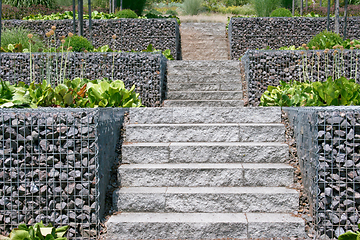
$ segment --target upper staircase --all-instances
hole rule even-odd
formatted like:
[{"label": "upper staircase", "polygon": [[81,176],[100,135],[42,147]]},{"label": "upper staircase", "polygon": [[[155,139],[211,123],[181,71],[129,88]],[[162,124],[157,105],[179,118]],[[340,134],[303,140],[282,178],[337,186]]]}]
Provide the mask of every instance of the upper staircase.
[{"label": "upper staircase", "polygon": [[244,104],[242,86],[240,78],[240,70],[239,61],[223,60],[206,61],[168,61],[168,79],[167,88],[168,86],[167,98],[164,102],[164,107],[242,107]]}]

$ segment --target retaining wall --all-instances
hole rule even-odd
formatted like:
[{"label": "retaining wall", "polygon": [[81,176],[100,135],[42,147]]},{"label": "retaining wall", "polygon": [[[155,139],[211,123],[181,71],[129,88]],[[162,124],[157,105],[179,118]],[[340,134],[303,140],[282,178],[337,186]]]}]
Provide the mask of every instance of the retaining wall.
[{"label": "retaining wall", "polygon": [[360,202],[360,107],[305,107],[303,108],[282,108],[287,114],[291,124],[294,129],[294,137],[296,141],[297,151],[301,169],[303,182],[312,207],[313,214],[317,232],[319,236],[326,235],[331,238],[337,237],[341,234],[348,230],[357,230],[357,226],[360,222],[359,218]]},{"label": "retaining wall", "polygon": [[1,109],[0,114],[0,167],[0,232],[6,233],[23,222],[30,224],[41,221],[45,223],[51,222],[57,226],[70,225],[67,235],[68,239],[96,239],[99,235],[99,220],[104,214],[106,192],[112,165],[117,156],[116,149],[120,136],[120,130],[123,120],[124,113],[127,109],[114,108],[82,109],[63,109],[42,108],[38,109]]},{"label": "retaining wall", "polygon": [[[138,51],[144,50],[151,43],[156,49],[163,50],[170,49],[174,58],[180,60],[181,58],[181,44],[179,26],[176,19],[122,19],[100,20],[96,19],[92,21],[92,43],[96,48],[104,45],[108,45],[116,50],[129,51],[133,50]],[[17,26],[21,26],[30,30],[38,34],[44,38],[46,38],[45,33],[51,30],[51,26],[56,26],[56,37],[67,36],[69,32],[73,32],[73,24],[72,20],[36,20],[32,21],[24,20],[3,20],[3,27],[10,28]],[[84,19],[84,37],[90,40],[89,27],[89,21]],[[117,37],[115,41],[111,38],[115,34]]]},{"label": "retaining wall", "polygon": [[266,91],[269,85],[276,86],[280,85],[280,80],[287,82],[292,80],[301,81],[325,81],[330,76],[337,78],[343,76],[355,79],[358,83],[360,80],[360,75],[357,70],[359,67],[359,60],[360,50],[355,50],[351,51],[349,50],[339,51],[335,56],[333,49],[326,54],[323,50],[309,51],[302,51],[298,50],[294,51],[272,50],[248,50],[241,59],[241,64],[243,69],[242,74],[242,78],[245,83],[244,89],[247,103],[251,106],[259,106],[261,95]]},{"label": "retaining wall", "polygon": [[[285,17],[265,17],[261,18],[231,18],[229,25],[228,31],[231,59],[237,59],[243,55],[247,50],[264,49],[268,47],[271,49],[277,49],[284,46],[290,46],[294,45],[298,47],[305,43],[308,43],[311,38],[318,33],[326,29],[327,23],[327,18]],[[347,38],[354,39],[360,39],[360,18],[356,17],[349,17],[348,19]],[[334,30],[334,18],[331,18],[330,29]],[[343,29],[343,18],[341,18],[340,29]]]},{"label": "retaining wall", "polygon": [[[68,57],[58,54],[34,53],[32,61],[32,69],[34,76],[32,79],[38,82],[48,78],[55,82],[60,74],[60,69],[66,70],[66,77],[70,79],[77,77],[82,77],[90,79],[114,78],[124,81],[126,87],[129,88],[135,84],[135,91],[140,94],[143,104],[148,107],[156,107],[160,106],[165,97],[167,73],[166,66],[167,59],[161,54],[143,53],[70,53]],[[2,53],[0,56],[0,78],[5,81],[9,81],[13,83],[20,81],[30,84],[30,55],[27,53]],[[66,60],[66,69],[65,67],[65,58]]]}]

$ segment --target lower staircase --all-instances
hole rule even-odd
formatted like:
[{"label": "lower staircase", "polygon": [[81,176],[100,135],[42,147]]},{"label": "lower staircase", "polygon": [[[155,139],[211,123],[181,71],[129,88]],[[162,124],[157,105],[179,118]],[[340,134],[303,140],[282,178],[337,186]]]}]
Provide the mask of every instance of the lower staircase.
[{"label": "lower staircase", "polygon": [[[130,109],[129,117],[130,121],[126,126],[126,138],[122,148],[122,164],[118,170],[121,188],[114,192],[113,201],[119,213],[110,217],[107,223],[107,239],[220,239],[224,238],[239,239],[283,237],[302,237],[306,234],[304,220],[292,214],[297,211],[299,203],[299,192],[288,187],[293,183],[293,168],[286,163],[288,156],[288,147],[285,143],[285,128],[281,121],[281,108],[244,108],[236,94],[241,94],[241,88],[231,86],[225,91],[233,92],[233,98],[222,99],[214,96],[221,96],[225,90],[220,88],[230,82],[236,86],[236,80],[219,75],[226,75],[226,63],[212,62],[214,71],[207,73],[198,69],[191,76],[190,69],[177,68],[179,63],[175,62],[170,64],[168,71],[169,101],[180,101],[177,104],[164,103],[170,107]],[[196,96],[199,92],[208,97],[195,100],[175,99],[170,96]],[[211,97],[220,104],[209,104],[205,107],[199,106],[198,101],[210,101]],[[228,101],[238,101],[239,106],[235,105],[231,107],[221,105]],[[191,77],[208,79],[202,82],[193,81]],[[193,101],[193,106],[188,102],[180,107],[182,101]],[[174,94],[181,91],[194,93]],[[179,80],[180,76],[184,76],[184,81]],[[189,71],[188,75],[180,71]],[[198,62],[198,67],[205,62]],[[191,91],[187,88],[192,84]]]}]

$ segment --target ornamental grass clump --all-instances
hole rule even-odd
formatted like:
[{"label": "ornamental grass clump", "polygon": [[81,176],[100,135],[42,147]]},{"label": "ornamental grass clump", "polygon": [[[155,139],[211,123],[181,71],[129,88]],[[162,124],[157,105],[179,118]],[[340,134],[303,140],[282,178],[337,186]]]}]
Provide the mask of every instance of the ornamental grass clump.
[{"label": "ornamental grass clump", "polygon": [[[15,27],[13,28],[6,28],[2,31],[1,38],[1,47],[0,51],[3,52],[23,52],[24,49],[29,49],[30,42],[29,41],[28,34],[32,34],[31,42],[33,51],[41,51],[44,49],[44,45],[39,35],[35,34],[28,30],[22,27]],[[14,47],[14,49],[10,50],[9,45]]]},{"label": "ornamental grass clump", "polygon": [[184,0],[183,5],[182,3],[182,8],[186,14],[191,15],[196,15],[200,12],[201,6],[203,1],[201,0]]}]

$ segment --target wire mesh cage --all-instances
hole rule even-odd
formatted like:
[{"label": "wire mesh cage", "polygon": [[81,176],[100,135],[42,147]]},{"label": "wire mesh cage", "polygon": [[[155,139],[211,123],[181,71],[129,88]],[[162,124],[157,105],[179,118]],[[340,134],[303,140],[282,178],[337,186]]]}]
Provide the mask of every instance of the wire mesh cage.
[{"label": "wire mesh cage", "polygon": [[99,220],[104,211],[103,208],[110,166],[116,155],[115,148],[119,137],[120,111],[109,109],[58,109],[45,108],[41,109],[12,109],[0,111],[0,148],[0,232],[6,234],[20,223],[32,224],[42,221],[46,224],[51,223],[56,226],[70,225],[67,235],[68,239],[96,239],[99,235]]},{"label": "wire mesh cage", "polygon": [[330,238],[335,238],[349,230],[355,231],[360,221],[359,217],[360,205],[360,107],[329,107],[321,108],[284,108],[285,111],[290,111],[295,120],[294,124],[299,159],[305,188],[311,204],[316,230],[319,236],[326,236]]},{"label": "wire mesh cage", "polygon": [[283,50],[268,50],[264,51],[254,50],[248,50],[241,59],[245,69],[245,79],[247,84],[248,98],[250,106],[259,106],[261,95],[267,90],[268,86],[280,86],[280,81],[289,82],[294,80],[302,82],[325,81],[330,77],[334,79],[342,77],[353,79],[358,83],[360,80],[360,73],[358,75],[360,51],[356,50],[337,50],[316,50],[312,51],[293,50],[289,51]]},{"label": "wire mesh cage", "polygon": [[21,81],[29,84],[33,81],[38,82],[46,81],[50,84],[54,85],[58,83],[62,83],[65,79],[73,79],[77,77],[90,79],[90,80],[107,78],[111,80],[119,79],[123,81],[126,88],[130,88],[135,85],[135,92],[140,94],[143,105],[150,107],[156,107],[160,106],[165,97],[166,85],[166,63],[167,59],[160,53],[117,53],[62,53],[38,53],[32,54],[30,65],[30,54],[26,53],[2,53],[0,60],[0,76],[2,80],[17,83]]}]

